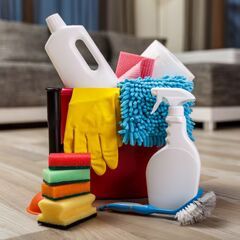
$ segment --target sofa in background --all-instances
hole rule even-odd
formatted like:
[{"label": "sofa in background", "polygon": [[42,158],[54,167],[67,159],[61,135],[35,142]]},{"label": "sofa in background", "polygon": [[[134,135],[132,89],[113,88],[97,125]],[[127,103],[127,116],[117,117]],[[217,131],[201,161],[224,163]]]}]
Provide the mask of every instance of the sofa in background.
[{"label": "sofa in background", "polygon": [[[18,123],[46,121],[46,99],[45,88],[50,87],[62,87],[62,83],[57,74],[44,50],[44,45],[49,37],[49,33],[47,27],[38,25],[10,22],[0,20],[0,94],[1,98],[0,105],[0,124],[11,123]],[[119,53],[121,50],[139,54],[155,39],[149,38],[138,38],[130,35],[126,35],[110,32],[95,32],[90,34],[106,59],[114,69],[116,65]],[[94,67],[95,62],[91,55],[82,45],[80,40],[76,44],[78,48],[83,55],[88,64]],[[165,43],[165,39],[158,39],[163,43]]]},{"label": "sofa in background", "polygon": [[197,77],[194,81],[195,84],[194,93],[197,99],[195,108],[193,108],[192,118],[197,122],[204,122],[204,129],[209,130],[215,130],[217,122],[240,121],[240,71],[239,73],[240,65],[240,49],[215,49],[213,50],[208,50],[185,52],[176,55]]},{"label": "sofa in background", "polygon": [[[49,36],[48,28],[43,26],[3,21],[0,21],[0,94],[1,98],[0,105],[0,124],[46,121],[46,100],[45,87],[62,87],[62,83],[57,74],[44,50],[44,46]],[[231,50],[216,52],[217,51],[194,52],[178,54],[177,57],[184,62],[197,78],[194,81],[195,87],[194,91],[197,101],[192,116],[195,121],[204,123],[204,128],[208,130],[214,130],[217,121],[227,121],[240,120],[240,75],[239,71],[240,67],[240,50]],[[149,38],[142,38],[110,32],[94,32],[91,36],[110,65],[115,69],[120,50],[139,54],[155,39]],[[95,68],[96,64],[93,58],[82,45],[81,41],[77,41],[76,45],[85,58],[89,65]],[[163,39],[159,39],[163,43],[167,42]]]}]

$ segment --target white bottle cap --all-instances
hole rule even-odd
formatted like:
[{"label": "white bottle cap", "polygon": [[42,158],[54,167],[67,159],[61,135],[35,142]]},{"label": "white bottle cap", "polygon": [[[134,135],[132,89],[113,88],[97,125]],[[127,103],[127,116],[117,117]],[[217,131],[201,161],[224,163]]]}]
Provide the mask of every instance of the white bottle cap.
[{"label": "white bottle cap", "polygon": [[60,15],[56,13],[57,14],[50,15],[50,16],[46,18],[46,22],[49,29],[51,33],[55,32],[56,31],[65,26],[66,26],[65,22],[63,20],[60,16]]}]

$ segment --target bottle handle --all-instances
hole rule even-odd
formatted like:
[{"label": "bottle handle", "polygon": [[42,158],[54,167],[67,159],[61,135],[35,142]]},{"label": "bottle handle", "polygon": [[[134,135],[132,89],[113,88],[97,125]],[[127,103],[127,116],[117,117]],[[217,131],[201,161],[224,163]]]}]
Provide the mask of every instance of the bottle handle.
[{"label": "bottle handle", "polygon": [[[89,34],[83,26],[79,26],[81,27],[81,30],[76,31],[75,35],[73,36],[72,37],[72,42],[74,46],[74,50],[76,55],[80,55],[81,64],[86,67],[87,67],[92,71],[98,71],[103,68],[103,65],[105,61],[107,64],[105,64],[104,68],[109,67],[110,70],[112,71],[112,70],[106,61],[102,54],[94,42]],[[95,70],[91,69],[82,55],[79,51],[76,46],[76,41],[79,40],[83,41],[87,48],[94,58],[98,65],[98,68]]]}]

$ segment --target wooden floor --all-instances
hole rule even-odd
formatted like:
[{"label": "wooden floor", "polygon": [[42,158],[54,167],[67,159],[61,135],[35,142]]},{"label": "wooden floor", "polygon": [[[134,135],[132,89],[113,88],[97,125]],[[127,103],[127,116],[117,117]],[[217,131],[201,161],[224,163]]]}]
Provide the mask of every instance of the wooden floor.
[{"label": "wooden floor", "polygon": [[217,206],[212,217],[200,224],[188,227],[181,227],[175,221],[167,219],[152,217],[145,217],[122,214],[110,213],[99,213],[97,218],[75,227],[68,231],[60,231],[38,226],[35,217],[26,213],[25,209],[29,201],[34,194],[40,190],[41,178],[41,170],[47,166],[47,157],[48,153],[47,140],[47,130],[45,129],[0,131],[0,239],[21,239],[27,240],[34,239],[38,240],[43,239],[47,240],[64,239],[99,239],[110,240],[117,239],[149,239],[153,240],[158,239],[176,239],[180,240],[193,239],[240,239],[240,128],[220,130],[213,133],[209,133],[199,130],[194,133],[197,139],[197,145],[201,155],[202,165],[201,186],[206,190],[214,190],[217,195]]}]

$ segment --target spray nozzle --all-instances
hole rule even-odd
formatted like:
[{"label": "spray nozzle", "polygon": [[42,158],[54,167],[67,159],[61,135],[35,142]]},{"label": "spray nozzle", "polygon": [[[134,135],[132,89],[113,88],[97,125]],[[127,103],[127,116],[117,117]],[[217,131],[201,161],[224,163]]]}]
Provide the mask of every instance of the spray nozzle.
[{"label": "spray nozzle", "polygon": [[151,114],[153,114],[158,108],[162,101],[166,101],[170,106],[180,106],[184,103],[188,101],[195,101],[195,99],[194,95],[187,91],[183,89],[179,88],[153,88],[152,87],[151,92],[153,96],[157,96],[157,99],[155,104],[153,107]]}]

